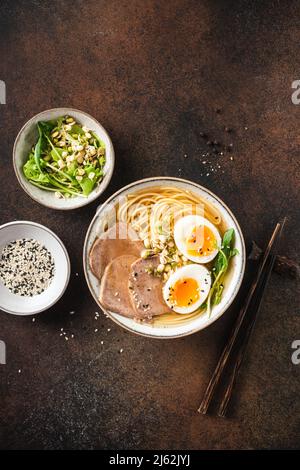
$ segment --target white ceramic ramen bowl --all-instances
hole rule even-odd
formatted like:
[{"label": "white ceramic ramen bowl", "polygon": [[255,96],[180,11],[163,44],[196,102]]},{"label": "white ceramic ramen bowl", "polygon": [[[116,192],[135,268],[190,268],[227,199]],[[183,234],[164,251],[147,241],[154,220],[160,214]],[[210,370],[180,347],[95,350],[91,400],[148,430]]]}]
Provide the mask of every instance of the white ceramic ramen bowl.
[{"label": "white ceramic ramen bowl", "polygon": [[55,268],[54,277],[46,290],[40,294],[32,297],[27,297],[14,294],[9,291],[0,280],[0,309],[8,313],[23,316],[36,314],[49,308],[57,302],[66,290],[70,276],[70,260],[66,248],[60,239],[49,229],[37,223],[26,221],[15,221],[0,226],[0,256],[3,249],[8,243],[19,239],[26,238],[37,240],[42,245],[46,247],[51,254],[55,264]]},{"label": "white ceramic ramen bowl", "polygon": [[[210,191],[203,187],[193,182],[177,178],[169,177],[158,177],[145,179],[135,182],[123,188],[110,197],[104,204],[99,207],[88,229],[85,241],[83,255],[83,261],[85,274],[88,286],[95,300],[102,309],[108,314],[111,319],[121,326],[132,332],[149,337],[162,338],[177,338],[191,334],[205,328],[218,319],[229,307],[238,293],[244,274],[246,259],[244,239],[238,223],[231,211],[219,198]],[[99,285],[99,281],[92,273],[89,266],[89,252],[96,237],[100,235],[103,230],[103,221],[114,217],[113,210],[115,204],[118,198],[154,186],[171,186],[193,192],[214,205],[219,211],[226,225],[235,230],[235,246],[240,254],[232,258],[230,270],[230,281],[226,282],[220,304],[214,306],[210,318],[206,312],[187,322],[173,326],[156,326],[150,323],[140,323],[110,311],[105,311],[101,306],[98,299]]]},{"label": "white ceramic ramen bowl", "polygon": [[[32,199],[41,204],[52,209],[67,210],[79,208],[92,202],[102,194],[110,182],[113,173],[115,158],[113,145],[107,132],[99,122],[87,113],[71,108],[54,108],[40,113],[31,118],[21,129],[15,141],[13,151],[13,163],[15,172],[18,180],[22,188]],[[90,194],[88,197],[84,197],[64,198],[58,199],[53,191],[47,191],[39,188],[31,184],[26,178],[23,172],[23,166],[27,159],[32,147],[37,141],[38,137],[37,124],[40,121],[49,121],[65,115],[71,116],[80,124],[95,132],[105,145],[106,151],[106,162],[104,168],[104,175],[102,180]]]}]

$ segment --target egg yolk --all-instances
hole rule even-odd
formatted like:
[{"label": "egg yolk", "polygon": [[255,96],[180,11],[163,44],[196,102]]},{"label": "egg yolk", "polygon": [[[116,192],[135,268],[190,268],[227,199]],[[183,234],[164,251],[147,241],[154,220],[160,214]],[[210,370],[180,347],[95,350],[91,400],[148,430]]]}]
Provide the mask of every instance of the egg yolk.
[{"label": "egg yolk", "polygon": [[199,284],[195,279],[191,278],[185,278],[177,281],[170,289],[170,298],[171,302],[179,307],[186,307],[191,305],[196,302],[199,298]]},{"label": "egg yolk", "polygon": [[217,247],[217,243],[214,234],[210,228],[205,225],[201,225],[203,226],[198,226],[194,227],[187,241],[187,251],[189,255],[197,257],[202,256],[207,256],[211,254]]}]

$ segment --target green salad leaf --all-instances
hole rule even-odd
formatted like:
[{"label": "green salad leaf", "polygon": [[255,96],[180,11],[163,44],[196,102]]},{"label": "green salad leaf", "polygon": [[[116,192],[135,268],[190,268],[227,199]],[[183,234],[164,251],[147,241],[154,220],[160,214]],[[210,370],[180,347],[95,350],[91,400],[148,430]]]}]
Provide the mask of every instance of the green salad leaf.
[{"label": "green salad leaf", "polygon": [[36,159],[36,155],[30,154],[30,156],[23,168],[24,173],[27,179],[30,180],[41,183],[49,183],[49,179],[47,175],[48,174],[43,173],[39,164]]},{"label": "green salad leaf", "polygon": [[235,237],[234,229],[231,228],[224,233],[222,241],[222,245],[220,249],[212,269],[212,284],[207,301],[207,310],[210,317],[212,306],[216,305],[220,303],[224,287],[223,282],[223,278],[229,267],[230,259],[238,253],[237,249],[233,247],[234,243],[234,235]]},{"label": "green salad leaf", "polygon": [[87,197],[93,190],[103,177],[103,171],[106,161],[106,150],[104,144],[95,132],[91,131],[77,123],[72,117],[66,116],[62,116],[57,119],[49,121],[41,121],[37,123],[38,137],[37,141],[30,153],[23,167],[24,174],[30,183],[45,190],[56,191],[58,197],[63,197],[80,196]]},{"label": "green salad leaf", "polygon": [[83,131],[82,127],[79,127],[81,126],[75,124],[75,125],[72,126],[72,131],[71,129],[70,134],[77,134],[84,135],[84,131]]},{"label": "green salad leaf", "polygon": [[34,150],[34,157],[35,163],[40,172],[41,170],[40,164],[41,154],[42,148],[43,134],[42,128],[40,123],[38,123],[37,128],[38,126],[38,131],[39,135],[37,143]]}]

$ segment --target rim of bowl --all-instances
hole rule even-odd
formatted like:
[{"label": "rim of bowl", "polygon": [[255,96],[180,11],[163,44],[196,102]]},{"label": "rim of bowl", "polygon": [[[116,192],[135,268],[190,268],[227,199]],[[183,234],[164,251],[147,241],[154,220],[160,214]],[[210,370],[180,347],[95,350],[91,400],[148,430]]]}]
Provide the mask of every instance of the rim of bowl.
[{"label": "rim of bowl", "polygon": [[211,317],[206,325],[195,328],[187,332],[181,333],[171,336],[160,335],[160,336],[137,331],[125,325],[112,315],[109,311],[102,307],[94,293],[88,277],[86,259],[87,261],[87,245],[89,236],[93,225],[96,218],[99,214],[97,208],[96,213],[92,219],[87,231],[84,242],[83,253],[83,267],[86,281],[91,294],[97,304],[110,319],[123,328],[130,332],[140,336],[157,339],[173,339],[185,337],[207,328],[223,315],[229,308],[231,306],[239,291],[243,280],[246,266],[246,249],[243,234],[240,226],[235,216],[226,204],[217,196],[213,192],[201,185],[192,181],[180,178],[163,176],[159,177],[150,177],[135,181],[121,188],[112,195],[101,205],[101,209],[105,208],[111,201],[121,193],[139,184],[164,180],[167,181],[176,181],[188,184],[204,191],[217,200],[233,219],[238,229],[242,247],[242,264],[238,282],[235,287],[233,295],[221,311],[216,317]]},{"label": "rim of bowl", "polygon": [[[22,188],[31,199],[43,206],[56,210],[74,210],[82,207],[92,202],[102,195],[108,186],[112,178],[113,173],[115,164],[115,154],[113,144],[109,134],[103,126],[103,125],[92,116],[85,112],[75,108],[63,107],[56,108],[51,108],[40,112],[31,117],[22,127],[18,133],[14,143],[13,150],[13,165],[16,176],[19,183]],[[40,199],[32,195],[30,191],[24,185],[18,169],[16,163],[16,147],[21,135],[27,127],[33,120],[47,112],[57,111],[65,109],[71,112],[76,112],[86,116],[93,120],[103,131],[106,135],[110,144],[111,148],[111,163],[108,168],[107,172],[103,179],[104,179],[106,175],[106,180],[102,187],[102,189],[99,193],[95,193],[93,197],[82,199],[82,203],[75,207],[55,207],[50,204],[46,204],[40,201]]]},{"label": "rim of bowl", "polygon": [[18,316],[28,316],[37,314],[49,309],[58,302],[65,292],[67,287],[69,283],[71,271],[71,265],[69,255],[65,246],[61,239],[51,230],[41,224],[31,221],[19,220],[21,221],[14,221],[3,224],[0,227],[0,232],[8,226],[25,224],[38,227],[47,232],[57,240],[64,252],[67,263],[67,276],[63,287],[60,293],[56,299],[44,308],[38,309],[31,312],[27,314],[22,314],[14,312],[4,308],[0,305],[0,309],[7,313],[12,314]]}]

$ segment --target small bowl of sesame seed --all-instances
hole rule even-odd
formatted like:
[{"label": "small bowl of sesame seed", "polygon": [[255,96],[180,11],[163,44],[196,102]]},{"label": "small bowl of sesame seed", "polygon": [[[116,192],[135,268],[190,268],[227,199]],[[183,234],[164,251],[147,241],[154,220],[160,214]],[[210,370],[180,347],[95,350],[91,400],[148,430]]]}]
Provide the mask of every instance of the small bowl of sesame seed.
[{"label": "small bowl of sesame seed", "polygon": [[46,227],[30,221],[15,221],[0,226],[0,309],[8,313],[22,316],[31,315],[47,310],[59,300],[67,288],[70,276],[70,261],[66,248],[60,239],[50,230]]}]

